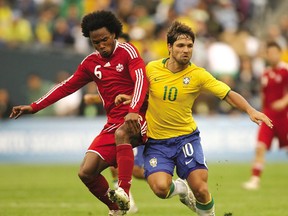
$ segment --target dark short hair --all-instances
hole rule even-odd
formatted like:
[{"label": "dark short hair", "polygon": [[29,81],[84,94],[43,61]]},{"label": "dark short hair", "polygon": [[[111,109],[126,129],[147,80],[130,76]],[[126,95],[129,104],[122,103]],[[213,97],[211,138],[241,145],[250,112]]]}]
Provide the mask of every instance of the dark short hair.
[{"label": "dark short hair", "polygon": [[270,48],[274,47],[277,48],[280,52],[282,50],[281,47],[277,42],[273,41],[269,41],[266,43],[266,47],[267,49]]},{"label": "dark short hair", "polygon": [[174,21],[170,27],[169,28],[167,34],[167,43],[173,45],[176,40],[177,40],[180,35],[185,35],[191,38],[194,44],[195,36],[195,34],[194,33],[190,27],[178,21]]},{"label": "dark short hair", "polygon": [[99,11],[93,12],[88,14],[83,17],[81,25],[83,36],[88,37],[90,36],[90,32],[105,27],[110,33],[114,33],[116,39],[121,34],[122,30],[122,24],[116,16],[111,12],[102,10],[103,11]]}]

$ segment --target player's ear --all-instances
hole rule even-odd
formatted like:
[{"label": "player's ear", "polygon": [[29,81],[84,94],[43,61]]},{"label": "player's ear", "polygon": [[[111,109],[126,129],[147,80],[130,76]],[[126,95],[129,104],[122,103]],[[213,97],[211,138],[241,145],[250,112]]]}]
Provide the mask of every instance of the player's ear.
[{"label": "player's ear", "polygon": [[172,49],[172,44],[168,43],[167,46],[169,53],[171,53]]}]

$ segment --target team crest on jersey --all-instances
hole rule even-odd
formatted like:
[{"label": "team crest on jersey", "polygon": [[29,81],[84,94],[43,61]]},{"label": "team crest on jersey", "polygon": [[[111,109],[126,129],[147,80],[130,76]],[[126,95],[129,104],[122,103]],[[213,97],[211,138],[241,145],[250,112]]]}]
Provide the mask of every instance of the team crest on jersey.
[{"label": "team crest on jersey", "polygon": [[188,77],[184,77],[183,80],[183,84],[187,85],[188,84],[190,83],[190,78]]},{"label": "team crest on jersey", "polygon": [[124,67],[123,65],[119,63],[116,67],[116,71],[120,72],[123,71]]},{"label": "team crest on jersey", "polygon": [[150,166],[155,167],[157,166],[157,158],[153,157],[154,158],[150,159],[149,164],[150,162]]}]

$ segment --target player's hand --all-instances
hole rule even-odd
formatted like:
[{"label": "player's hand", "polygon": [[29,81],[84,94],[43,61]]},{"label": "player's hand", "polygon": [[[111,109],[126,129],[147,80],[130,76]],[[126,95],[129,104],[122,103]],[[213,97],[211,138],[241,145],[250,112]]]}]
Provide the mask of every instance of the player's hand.
[{"label": "player's hand", "polygon": [[16,119],[20,117],[21,115],[26,114],[32,114],[33,112],[33,108],[29,105],[22,105],[18,106],[14,106],[12,109],[12,111],[9,117],[12,118]]},{"label": "player's hand", "polygon": [[249,111],[249,116],[252,121],[259,125],[261,125],[262,122],[264,122],[268,127],[273,128],[272,120],[268,118],[265,114],[254,109],[250,112]]},{"label": "player's hand", "polygon": [[132,95],[120,94],[116,96],[115,101],[115,105],[117,106],[122,103],[125,105],[130,104],[132,99]]},{"label": "player's hand", "polygon": [[286,100],[282,99],[278,100],[277,100],[271,104],[272,109],[276,111],[280,111],[286,108],[287,104]]},{"label": "player's hand", "polygon": [[127,124],[129,131],[131,136],[139,134],[141,129],[140,127],[140,123],[139,123],[141,116],[137,113],[129,113],[124,117],[125,121],[125,124]]}]

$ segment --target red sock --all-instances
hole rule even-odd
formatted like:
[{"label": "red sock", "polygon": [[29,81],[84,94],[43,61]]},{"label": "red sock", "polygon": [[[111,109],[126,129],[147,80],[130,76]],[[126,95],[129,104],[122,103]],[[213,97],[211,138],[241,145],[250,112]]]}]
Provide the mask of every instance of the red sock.
[{"label": "red sock", "polygon": [[119,209],[117,205],[110,200],[107,194],[109,187],[109,185],[105,177],[100,174],[95,179],[94,177],[93,181],[83,183],[88,187],[88,188],[93,195],[105,204],[107,205],[110,210],[117,210]]},{"label": "red sock", "polygon": [[254,163],[252,167],[252,175],[255,176],[260,177],[262,173],[264,166],[262,163]]},{"label": "red sock", "polygon": [[252,169],[252,175],[255,176],[260,177],[262,173],[262,169],[260,169],[257,167],[258,168],[254,167]]},{"label": "red sock", "polygon": [[117,154],[118,174],[118,184],[129,196],[129,192],[131,185],[132,175],[134,163],[134,156],[132,146],[129,144],[122,144],[117,146],[116,147]]}]

